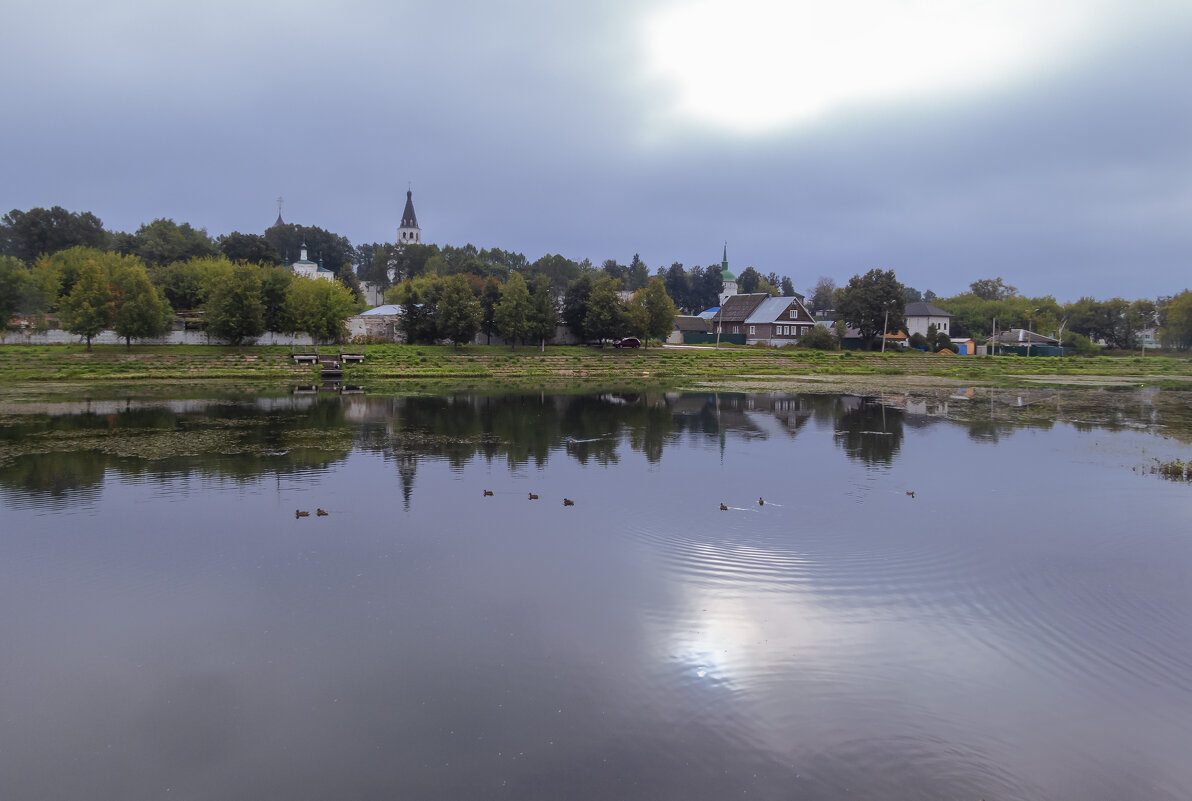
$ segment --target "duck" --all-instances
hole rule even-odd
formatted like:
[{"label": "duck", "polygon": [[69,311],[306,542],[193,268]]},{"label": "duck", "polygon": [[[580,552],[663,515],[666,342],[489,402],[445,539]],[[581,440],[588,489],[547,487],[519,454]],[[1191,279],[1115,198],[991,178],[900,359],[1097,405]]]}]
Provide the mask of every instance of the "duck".
[{"label": "duck", "polygon": [[317,508],[316,512],[317,516],[328,516],[329,513],[325,510],[321,508]]},{"label": "duck", "polygon": [[727,511],[729,507],[723,503],[719,503],[721,504],[719,506],[721,511]]},{"label": "duck", "polygon": [[765,503],[763,498],[761,497],[759,497],[758,502],[759,506],[761,506]]},{"label": "duck", "polygon": [[905,494],[910,497],[913,498],[915,497],[915,492],[913,491],[906,491]]},{"label": "duck", "polygon": [[528,499],[531,500],[535,500],[540,499],[538,495],[531,492],[527,494],[529,495]]},{"label": "duck", "polygon": [[310,515],[310,511],[295,510],[295,517],[297,518],[306,517]]},{"label": "duck", "polygon": [[483,491],[483,495],[486,496],[493,496],[494,492],[487,489]]},{"label": "duck", "polygon": [[574,506],[574,501],[570,499],[564,497],[563,501],[563,505],[566,506]]}]

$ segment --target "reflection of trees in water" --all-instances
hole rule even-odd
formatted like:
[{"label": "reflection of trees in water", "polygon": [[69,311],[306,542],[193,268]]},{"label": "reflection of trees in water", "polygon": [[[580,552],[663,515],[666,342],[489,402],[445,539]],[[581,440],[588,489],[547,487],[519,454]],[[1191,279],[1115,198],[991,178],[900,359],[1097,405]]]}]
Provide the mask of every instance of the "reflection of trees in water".
[{"label": "reflection of trees in water", "polygon": [[19,509],[30,496],[36,497],[39,508],[60,509],[88,502],[98,494],[104,475],[107,456],[96,453],[51,452],[47,453],[22,455],[0,465],[0,487],[6,504]]},{"label": "reflection of trees in water", "polygon": [[326,467],[345,458],[354,443],[355,429],[346,423],[340,404],[334,402],[296,409],[263,411],[251,405],[211,404],[196,411],[177,412],[167,408],[150,407],[101,414],[31,415],[0,420],[0,486],[14,491],[13,497],[37,497],[40,504],[68,506],[94,495],[107,473],[126,478],[149,478],[162,482],[198,474],[222,480],[249,482],[271,472],[281,475]]},{"label": "reflection of trees in water", "polygon": [[458,471],[474,459],[544,467],[551,457],[608,465],[616,464],[625,445],[654,464],[661,460],[668,443],[683,438],[743,438],[794,437],[809,421],[831,432],[847,457],[876,465],[890,465],[900,450],[906,426],[949,424],[965,426],[975,442],[994,442],[1019,427],[1049,427],[1062,420],[1082,429],[1162,428],[1165,435],[1192,440],[1192,414],[1184,392],[1081,390],[1030,389],[993,390],[982,400],[931,403],[916,396],[888,396],[884,399],[822,394],[652,393],[585,395],[524,394],[373,397],[260,398],[251,402],[185,401],[171,406],[109,407],[107,413],[40,414],[0,417],[0,487],[65,503],[94,491],[106,473],[166,480],[195,474],[240,481],[327,467],[346,458],[353,446],[391,461],[408,507],[420,458],[440,458]]},{"label": "reflection of trees in water", "polygon": [[839,396],[838,401],[835,436],[837,442],[850,458],[857,459],[871,465],[889,465],[900,448],[903,437],[904,412],[900,409],[889,407],[878,399],[853,396]]}]

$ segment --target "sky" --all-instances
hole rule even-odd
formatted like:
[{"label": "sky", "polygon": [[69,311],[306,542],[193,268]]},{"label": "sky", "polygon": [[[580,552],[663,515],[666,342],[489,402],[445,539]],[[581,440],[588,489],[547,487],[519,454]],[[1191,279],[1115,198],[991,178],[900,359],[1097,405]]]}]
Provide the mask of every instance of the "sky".
[{"label": "sky", "polygon": [[1029,296],[1154,298],[1192,287],[1192,3],[1187,0],[683,0],[594,0],[587,2],[440,0],[208,0],[202,4],[149,0],[41,0],[0,9],[0,102],[7,113],[0,134],[0,211],[57,205],[98,215],[109,230],[131,231],[161,216],[222,233],[261,233],[282,212],[285,221],[325,228],[360,243],[395,241],[407,189],[411,187],[424,242],[464,245],[626,264],[638,253],[650,268],[718,264],[726,242],[731,268],[789,275],[802,293],[824,275],[840,284],[873,268],[893,269],[902,283],[948,297],[980,278],[1000,277]]}]

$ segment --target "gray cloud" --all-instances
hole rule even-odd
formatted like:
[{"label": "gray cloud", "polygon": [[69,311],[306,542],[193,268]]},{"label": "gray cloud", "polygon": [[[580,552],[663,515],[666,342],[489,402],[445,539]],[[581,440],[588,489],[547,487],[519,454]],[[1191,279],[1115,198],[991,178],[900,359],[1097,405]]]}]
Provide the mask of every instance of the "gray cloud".
[{"label": "gray cloud", "polygon": [[318,4],[216,3],[197,9],[126,1],[105,6],[53,1],[8,12],[10,41],[0,59],[9,80],[2,91],[8,114],[0,176],[3,209],[58,205],[95,212],[112,228],[130,230],[159,215],[206,227],[210,233],[263,230],[277,214],[271,199],[286,196],[286,219],[330,228],[357,242],[392,240],[409,180],[428,241],[517,249],[533,259],[551,251],[578,258],[629,260],[636,251],[654,268],[679,260],[689,266],[717,261],[725,239],[735,266],[789,274],[802,289],[823,273],[842,281],[872,267],[891,267],[908,284],[950,295],[977,278],[1000,275],[1030,294],[1140,297],[1182,290],[1192,243],[1189,139],[1192,98],[1182,87],[1192,49],[1192,18],[1188,14],[1136,15],[1115,34],[1025,79],[970,94],[847,110],[789,131],[748,137],[651,124],[664,98],[644,77],[636,24],[640,4],[600,4],[344,3],[331,12]]}]

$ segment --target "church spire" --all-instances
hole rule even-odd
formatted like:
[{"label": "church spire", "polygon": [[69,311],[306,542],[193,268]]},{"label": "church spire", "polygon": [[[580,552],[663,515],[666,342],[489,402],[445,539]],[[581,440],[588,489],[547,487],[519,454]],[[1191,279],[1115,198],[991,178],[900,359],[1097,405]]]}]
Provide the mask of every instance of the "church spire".
[{"label": "church spire", "polygon": [[412,201],[412,189],[408,189],[406,202],[398,232],[399,244],[420,243],[420,231]]}]

